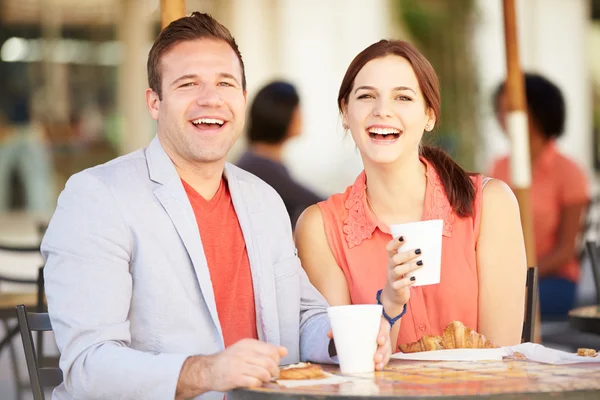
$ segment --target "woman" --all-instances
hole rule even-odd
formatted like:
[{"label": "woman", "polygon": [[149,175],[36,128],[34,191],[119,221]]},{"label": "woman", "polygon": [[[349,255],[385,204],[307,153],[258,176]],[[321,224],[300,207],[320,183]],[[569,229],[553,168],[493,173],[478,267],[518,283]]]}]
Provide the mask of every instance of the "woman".
[{"label": "woman", "polygon": [[[585,174],[577,164],[558,151],[555,140],[563,134],[566,115],[564,99],[560,89],[544,77],[527,73],[525,77],[525,86],[528,109],[529,135],[529,144],[532,163],[532,180],[531,191],[537,264],[539,274],[540,308],[543,319],[565,318],[575,302],[576,287],[580,274],[580,268],[577,253],[577,239],[581,229],[581,220],[589,201],[588,185]],[[506,105],[506,97],[503,83],[497,89],[494,96],[494,104],[497,116],[502,126],[505,127]],[[490,175],[510,183],[509,157],[503,157],[495,162]]]},{"label": "woman", "polygon": [[[338,103],[345,129],[349,129],[362,157],[364,171],[346,191],[307,209],[298,221],[296,239],[302,263],[312,283],[332,305],[374,303],[379,290],[385,313],[393,324],[391,336],[393,347],[416,341],[424,334],[439,335],[448,323],[457,320],[485,335],[499,346],[519,344],[523,320],[526,266],[524,245],[517,202],[510,188],[501,181],[491,180],[484,186],[481,175],[469,175],[443,152],[421,145],[422,136],[434,128],[440,113],[439,83],[434,70],[424,56],[406,42],[382,40],[366,48],[350,64],[339,90]],[[402,248],[403,238],[392,238],[388,225],[431,219],[444,219],[441,284],[415,287],[405,274],[423,266],[419,265],[420,249]]]}]

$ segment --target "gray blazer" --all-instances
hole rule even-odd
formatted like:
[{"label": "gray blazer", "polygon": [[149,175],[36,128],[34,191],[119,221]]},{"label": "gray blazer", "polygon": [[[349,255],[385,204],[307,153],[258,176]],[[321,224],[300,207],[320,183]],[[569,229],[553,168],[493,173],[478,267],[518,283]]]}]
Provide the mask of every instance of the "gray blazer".
[{"label": "gray blazer", "polygon": [[[42,253],[46,261],[45,278],[49,311],[58,347],[61,352],[60,364],[65,382],[54,391],[53,399],[173,399],[181,366],[189,355],[209,355],[223,350],[224,345],[209,272],[194,214],[178,173],[156,137],[149,147],[74,175],[67,182],[42,244]],[[272,188],[256,177],[228,163],[225,174],[247,247],[254,286],[258,333],[260,340],[286,347],[289,352],[281,364],[310,360],[318,362],[332,362],[328,352],[326,301],[309,282],[296,255],[288,215],[281,199]],[[212,392],[200,397],[222,400],[222,394]]]}]

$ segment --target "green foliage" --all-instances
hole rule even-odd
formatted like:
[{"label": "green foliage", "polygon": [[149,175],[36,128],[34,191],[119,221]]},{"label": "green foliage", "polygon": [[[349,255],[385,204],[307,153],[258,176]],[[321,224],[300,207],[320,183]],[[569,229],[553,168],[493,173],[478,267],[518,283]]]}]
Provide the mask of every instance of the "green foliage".
[{"label": "green foliage", "polygon": [[460,163],[467,168],[474,169],[474,151],[479,141],[477,126],[477,86],[475,68],[472,51],[473,24],[475,15],[475,0],[393,0],[394,11],[400,24],[410,36],[407,40],[417,47],[428,59],[434,67],[440,80],[442,100],[440,124],[430,137],[430,141],[446,149]]}]

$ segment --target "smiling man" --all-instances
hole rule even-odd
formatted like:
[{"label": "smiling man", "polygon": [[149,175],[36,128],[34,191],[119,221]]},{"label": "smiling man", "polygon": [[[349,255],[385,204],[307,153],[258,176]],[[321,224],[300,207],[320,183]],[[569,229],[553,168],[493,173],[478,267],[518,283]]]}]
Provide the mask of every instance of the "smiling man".
[{"label": "smiling man", "polygon": [[[309,282],[296,256],[289,219],[282,200],[273,189],[254,176],[224,161],[243,128],[246,102],[246,85],[243,61],[236,44],[228,30],[206,14],[196,13],[173,22],[159,35],[150,52],[148,62],[149,87],[145,94],[150,115],[157,121],[158,133],[149,147],[74,175],[67,183],[42,245],[49,311],[61,356],[60,364],[65,382],[54,391],[53,399],[166,399],[195,397],[223,399],[222,393],[235,388],[261,385],[279,374],[278,365],[301,361],[332,362],[329,351],[327,303]],[[375,361],[379,367],[389,359],[389,328],[383,324]]]}]

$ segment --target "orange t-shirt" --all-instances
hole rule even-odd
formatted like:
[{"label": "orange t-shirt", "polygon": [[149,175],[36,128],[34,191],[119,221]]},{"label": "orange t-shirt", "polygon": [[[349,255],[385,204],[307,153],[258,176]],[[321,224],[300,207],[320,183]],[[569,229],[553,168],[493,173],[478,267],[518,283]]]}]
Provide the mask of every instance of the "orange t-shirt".
[{"label": "orange t-shirt", "polygon": [[[535,238],[536,256],[538,260],[546,256],[557,244],[560,226],[561,209],[566,206],[578,204],[587,204],[589,197],[587,180],[584,172],[577,164],[558,152],[556,146],[552,140],[543,150],[534,162],[532,168],[531,199],[532,203],[533,225]],[[576,254],[573,255],[572,259],[559,269],[558,275],[573,282],[578,282],[580,274],[579,262]],[[494,162],[490,176],[501,179],[511,186],[509,157],[505,157]]]},{"label": "orange t-shirt", "polygon": [[182,179],[183,184],[195,214],[210,274],[225,348],[244,338],[258,339],[253,284],[246,246],[228,188],[227,181],[223,179],[219,188],[213,198],[207,201]]},{"label": "orange t-shirt", "polygon": [[[406,313],[402,318],[397,344],[409,343],[419,340],[423,334],[438,336],[451,321],[458,320],[473,329],[478,330],[478,275],[476,259],[476,243],[478,235],[481,207],[482,175],[472,176],[476,189],[475,209],[474,217],[462,218],[454,213],[447,198],[441,180],[433,167],[427,160],[422,159],[426,166],[427,182],[422,220],[443,219],[444,223],[442,245],[441,284],[412,287]],[[385,286],[388,257],[385,245],[392,239],[389,228],[376,217],[366,202],[366,176],[363,171],[353,184],[343,193],[337,194],[318,204],[322,213],[328,243],[338,264],[345,275],[353,304],[376,304],[376,292]]]}]

